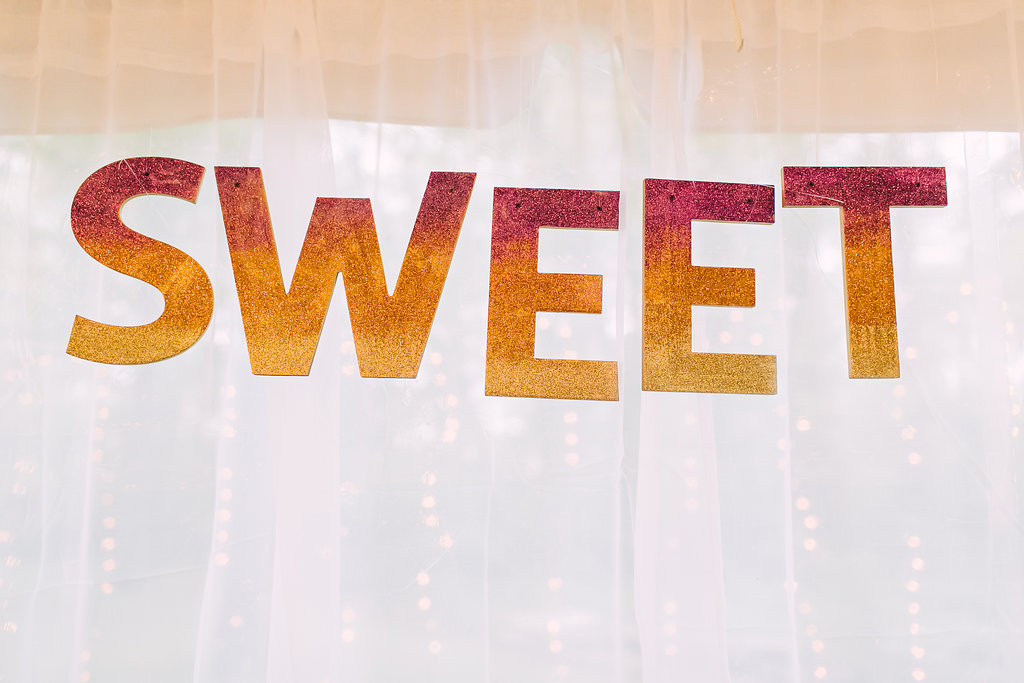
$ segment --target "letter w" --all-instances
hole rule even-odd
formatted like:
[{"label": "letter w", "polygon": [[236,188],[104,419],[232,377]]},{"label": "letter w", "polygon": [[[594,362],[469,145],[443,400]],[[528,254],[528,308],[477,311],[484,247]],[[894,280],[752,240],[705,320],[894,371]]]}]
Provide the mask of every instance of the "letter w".
[{"label": "letter w", "polygon": [[338,274],[342,273],[361,376],[415,378],[419,367],[475,179],[475,173],[431,172],[393,295],[389,295],[369,199],[317,198],[290,289],[285,290],[260,169],[253,167],[215,167],[215,173],[253,374],[276,375],[308,375]]}]

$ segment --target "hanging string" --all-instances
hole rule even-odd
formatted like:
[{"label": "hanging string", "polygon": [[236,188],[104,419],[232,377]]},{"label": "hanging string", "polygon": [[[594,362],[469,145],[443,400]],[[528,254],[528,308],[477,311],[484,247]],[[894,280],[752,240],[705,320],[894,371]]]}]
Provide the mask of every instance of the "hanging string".
[{"label": "hanging string", "polygon": [[740,52],[744,45],[744,40],[742,32],[742,29],[738,14],[735,0],[730,0],[731,11],[735,35],[736,45],[736,51]]}]

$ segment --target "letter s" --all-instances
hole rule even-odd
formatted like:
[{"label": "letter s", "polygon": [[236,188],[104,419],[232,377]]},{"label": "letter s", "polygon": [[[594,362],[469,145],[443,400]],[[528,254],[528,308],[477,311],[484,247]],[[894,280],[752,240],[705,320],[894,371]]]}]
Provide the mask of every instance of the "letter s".
[{"label": "letter s", "polygon": [[103,167],[88,177],[76,193],[71,209],[72,232],[84,250],[97,261],[118,272],[143,281],[155,287],[164,295],[165,307],[161,315],[151,323],[135,326],[114,326],[76,316],[67,349],[68,354],[91,361],[114,364],[142,364],[166,359],[187,350],[202,336],[210,321],[213,309],[213,290],[207,274],[197,262],[182,251],[129,229],[120,219],[120,209],[130,198],[150,194],[171,196],[195,202],[204,171],[203,167],[183,160],[160,157],[142,157],[122,160]]}]

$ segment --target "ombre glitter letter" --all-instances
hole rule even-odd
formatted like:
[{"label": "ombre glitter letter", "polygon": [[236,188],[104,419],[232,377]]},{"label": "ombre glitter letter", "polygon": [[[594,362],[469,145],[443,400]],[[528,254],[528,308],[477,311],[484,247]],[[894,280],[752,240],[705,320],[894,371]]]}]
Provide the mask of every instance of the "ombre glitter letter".
[{"label": "ombre glitter letter", "polygon": [[944,168],[934,167],[784,167],[783,172],[783,206],[841,206],[849,362],[849,377],[854,378],[895,378],[900,377],[889,208],[895,206],[946,206],[946,185]]},{"label": "ombre glitter letter", "polygon": [[486,395],[574,399],[617,400],[617,364],[613,361],[539,359],[534,356],[536,315],[537,311],[600,313],[602,281],[600,274],[537,273],[540,227],[618,229],[618,192],[511,188],[494,188],[491,261],[488,319],[485,391]]},{"label": "ombre glitter letter", "polygon": [[338,274],[342,273],[361,376],[412,378],[416,377],[474,182],[476,174],[431,172],[393,295],[389,295],[369,199],[317,198],[290,289],[285,290],[260,169],[252,167],[216,167],[215,172],[253,373],[265,375],[308,375]]},{"label": "ombre glitter letter", "polygon": [[166,359],[187,350],[202,336],[210,321],[213,309],[213,292],[209,278],[200,265],[188,255],[164,243],[132,231],[120,220],[120,209],[130,198],[151,194],[177,197],[195,203],[204,168],[183,160],[159,157],[128,158],[105,166],[88,177],[76,193],[71,209],[71,224],[74,235],[84,250],[97,261],[116,271],[153,285],[164,295],[165,309],[152,323],[136,326],[106,325],[76,315],[67,349],[68,354],[91,361],[113,364],[142,364]]},{"label": "ombre glitter letter", "polygon": [[759,394],[776,394],[776,361],[773,355],[698,353],[692,351],[692,306],[754,306],[754,269],[696,266],[692,264],[692,220],[768,223],[774,222],[774,187],[761,185],[646,179],[644,185],[644,247],[642,388],[646,390]]}]

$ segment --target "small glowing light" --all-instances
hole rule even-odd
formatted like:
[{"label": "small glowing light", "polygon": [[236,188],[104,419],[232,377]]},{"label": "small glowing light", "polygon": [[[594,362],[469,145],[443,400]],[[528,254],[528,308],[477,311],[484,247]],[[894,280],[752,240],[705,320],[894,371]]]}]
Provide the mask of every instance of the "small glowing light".
[{"label": "small glowing light", "polygon": [[419,572],[416,577],[416,583],[420,586],[427,586],[430,582],[430,577],[428,573],[424,572]]},{"label": "small glowing light", "polygon": [[809,636],[813,636],[818,632],[817,626],[813,624],[809,624],[805,629],[805,635]]},{"label": "small glowing light", "polygon": [[226,488],[221,491],[219,495],[220,499],[226,502],[232,500],[233,493],[231,489]]},{"label": "small glowing light", "polygon": [[342,610],[341,618],[344,623],[352,623],[356,617],[356,613],[351,607],[347,607]]},{"label": "small glowing light", "polygon": [[913,452],[908,455],[908,460],[909,464],[913,465],[917,465],[921,463],[922,459],[920,454],[916,452]]},{"label": "small glowing light", "polygon": [[225,397],[230,398],[234,397],[237,393],[236,388],[232,385],[227,385],[223,387],[222,392]]},{"label": "small glowing light", "polygon": [[80,654],[80,661],[83,663],[88,663],[91,659],[91,652],[87,650],[83,650]]},{"label": "small glowing light", "polygon": [[816,540],[812,538],[806,538],[803,543],[805,550],[809,551],[813,551],[816,547]]},{"label": "small glowing light", "polygon": [[557,654],[561,652],[563,648],[562,642],[558,640],[552,640],[549,645],[549,649],[553,654]]},{"label": "small glowing light", "polygon": [[947,322],[951,324],[955,324],[959,321],[959,316],[957,311],[950,311],[946,317]]},{"label": "small glowing light", "polygon": [[805,417],[800,417],[796,423],[796,427],[798,431],[805,432],[810,430],[811,426],[810,420]]},{"label": "small glowing light", "polygon": [[89,672],[85,671],[80,674],[79,679],[82,683],[88,683],[91,677]]},{"label": "small glowing light", "polygon": [[573,466],[577,465],[579,461],[579,457],[578,453],[574,452],[568,452],[565,457],[565,461],[568,465]]},{"label": "small glowing light", "polygon": [[431,641],[428,646],[428,649],[431,654],[438,654],[441,649],[441,644],[437,641]]},{"label": "small glowing light", "polygon": [[677,625],[673,622],[666,622],[663,627],[663,633],[667,636],[674,636],[677,632]]},{"label": "small glowing light", "polygon": [[965,296],[971,295],[973,291],[973,286],[970,282],[965,282],[960,285],[960,293]]},{"label": "small glowing light", "polygon": [[422,483],[427,486],[432,486],[436,484],[437,480],[437,476],[432,472],[427,471],[423,474],[421,478]]},{"label": "small glowing light", "polygon": [[912,672],[912,677],[917,681],[922,681],[926,678],[926,674],[923,670],[919,668],[915,668]]},{"label": "small glowing light", "polygon": [[574,446],[578,444],[579,438],[576,433],[568,433],[565,437],[565,443],[570,446]]},{"label": "small glowing light", "polygon": [[917,635],[920,631],[920,625],[917,623],[912,623],[910,627],[910,633],[913,635]]},{"label": "small glowing light", "polygon": [[812,516],[809,516],[804,519],[804,524],[805,528],[813,530],[818,528],[819,524],[816,518]]},{"label": "small glowing light", "polygon": [[225,566],[229,563],[229,558],[227,554],[222,552],[223,553],[217,553],[214,557],[215,563],[219,566]]},{"label": "small glowing light", "polygon": [[355,632],[351,629],[344,629],[341,634],[341,637],[344,643],[352,643],[355,637]]},{"label": "small glowing light", "polygon": [[101,541],[101,548],[106,551],[112,551],[115,547],[115,542],[113,538],[107,537]]},{"label": "small glowing light", "polygon": [[430,360],[431,364],[436,365],[440,365],[443,359],[442,353],[438,352],[433,352],[430,356]]},{"label": "small glowing light", "polygon": [[917,615],[920,611],[920,607],[919,603],[915,602],[908,605],[908,612],[912,615]]},{"label": "small glowing light", "polygon": [[696,489],[699,483],[697,478],[692,476],[684,478],[684,483],[687,488],[692,489]]},{"label": "small glowing light", "polygon": [[557,635],[560,631],[560,622],[556,620],[549,620],[547,623],[547,632],[551,635]]},{"label": "small glowing light", "polygon": [[823,641],[819,640],[814,640],[811,645],[812,650],[816,653],[821,653],[825,648]]},{"label": "small glowing light", "polygon": [[911,440],[915,438],[917,432],[916,428],[911,425],[907,425],[902,431],[901,434],[901,438],[905,440]]},{"label": "small glowing light", "polygon": [[678,652],[678,648],[674,645],[670,645],[666,646],[665,651],[666,656],[672,657],[676,656]]},{"label": "small glowing light", "polygon": [[109,493],[103,493],[101,496],[101,504],[105,506],[109,506],[109,505],[113,504],[113,495]]},{"label": "small glowing light", "polygon": [[572,329],[570,325],[565,325],[560,328],[558,333],[560,338],[566,339],[572,337]]},{"label": "small glowing light", "polygon": [[422,611],[425,611],[429,609],[431,605],[431,600],[427,597],[420,597],[417,603],[418,608]]},{"label": "small glowing light", "polygon": [[6,621],[3,625],[3,629],[5,632],[9,632],[13,633],[17,632],[18,627],[16,623],[10,621]]},{"label": "small glowing light", "polygon": [[760,346],[763,342],[764,337],[760,333],[756,333],[751,335],[749,340],[751,345],[756,346]]},{"label": "small glowing light", "polygon": [[906,583],[906,590],[910,592],[916,592],[920,589],[920,584],[915,580],[911,580]]},{"label": "small glowing light", "polygon": [[800,614],[805,616],[811,613],[812,609],[811,604],[804,602],[799,605],[798,610]]},{"label": "small glowing light", "polygon": [[916,348],[912,347],[906,347],[905,354],[908,359],[915,359],[917,355]]},{"label": "small glowing light", "polygon": [[448,394],[445,399],[445,407],[450,408],[454,408],[458,406],[458,399],[457,395],[453,394]]},{"label": "small glowing light", "polygon": [[101,591],[106,595],[112,594],[113,590],[113,586],[110,582],[106,582],[101,585]]},{"label": "small glowing light", "polygon": [[439,524],[439,518],[434,514],[430,514],[424,519],[424,523],[429,527],[437,527]]},{"label": "small glowing light", "polygon": [[798,510],[805,511],[809,509],[810,505],[809,500],[805,497],[801,497],[797,499],[795,504]]},{"label": "small glowing light", "polygon": [[219,477],[224,480],[231,480],[233,476],[233,472],[230,468],[224,467],[219,472]]},{"label": "small glowing light", "polygon": [[444,549],[450,549],[454,544],[454,540],[450,534],[444,534],[439,538],[438,543],[439,546]]},{"label": "small glowing light", "polygon": [[907,393],[907,388],[904,384],[900,384],[893,388],[893,396],[898,398],[905,397]]},{"label": "small glowing light", "polygon": [[665,602],[663,606],[663,610],[666,614],[671,615],[676,613],[678,608],[677,603],[671,600]]},{"label": "small glowing light", "polygon": [[224,425],[221,430],[221,435],[225,438],[233,438],[236,433],[234,427],[230,425]]},{"label": "small glowing light", "polygon": [[719,341],[724,344],[729,344],[732,340],[732,335],[727,331],[722,331],[719,336]]},{"label": "small glowing light", "polygon": [[557,577],[553,578],[549,578],[547,582],[547,587],[552,591],[558,591],[562,586],[562,579]]},{"label": "small glowing light", "polygon": [[222,509],[218,511],[218,520],[222,522],[228,522],[231,518],[231,512],[226,509]]},{"label": "small glowing light", "polygon": [[434,508],[436,504],[436,500],[434,496],[425,496],[421,502],[422,507],[428,509]]},{"label": "small glowing light", "polygon": [[229,620],[229,625],[233,628],[239,628],[243,623],[242,617],[238,615],[233,615]]},{"label": "small glowing light", "polygon": [[355,366],[351,363],[345,363],[342,367],[342,371],[343,375],[347,376],[351,376],[354,374]]},{"label": "small glowing light", "polygon": [[690,512],[696,511],[699,506],[699,504],[697,500],[693,498],[688,498],[684,504],[686,510]]},{"label": "small glowing light", "polygon": [[112,571],[116,569],[117,565],[116,561],[112,559],[106,559],[101,565],[104,571],[108,572]]},{"label": "small glowing light", "polygon": [[921,544],[921,540],[917,535],[908,537],[907,543],[908,547],[913,548],[918,548]]},{"label": "small glowing light", "polygon": [[924,567],[924,561],[920,557],[912,559],[911,565],[914,570],[921,571]]},{"label": "small glowing light", "polygon": [[821,679],[825,678],[827,674],[827,670],[823,667],[818,666],[813,673],[816,678]]},{"label": "small glowing light", "polygon": [[922,659],[925,654],[925,650],[919,646],[915,646],[910,649],[911,654],[917,659]]},{"label": "small glowing light", "polygon": [[227,541],[229,536],[227,532],[223,530],[219,530],[216,535],[217,542],[223,543]]},{"label": "small glowing light", "polygon": [[577,413],[572,411],[568,411],[563,416],[563,421],[567,424],[575,424],[578,419]]}]

